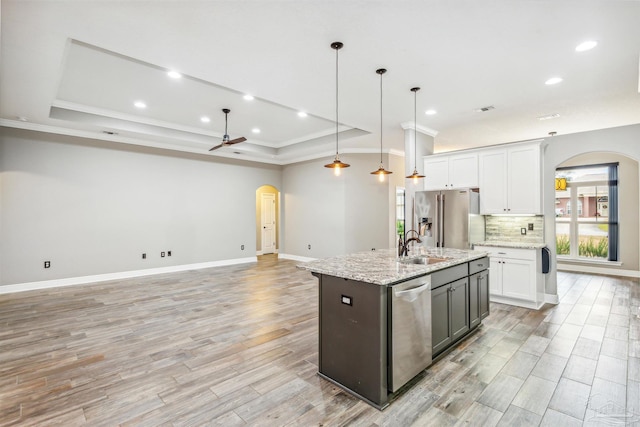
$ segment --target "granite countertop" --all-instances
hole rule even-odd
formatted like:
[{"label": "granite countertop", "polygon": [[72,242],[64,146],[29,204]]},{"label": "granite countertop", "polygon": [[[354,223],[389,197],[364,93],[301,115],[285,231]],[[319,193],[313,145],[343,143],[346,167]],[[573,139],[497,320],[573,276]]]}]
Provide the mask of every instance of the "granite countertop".
[{"label": "granite countertop", "polygon": [[485,242],[475,243],[474,246],[502,247],[508,248],[531,249],[539,249],[548,246],[544,243],[526,242],[502,241],[483,241]]},{"label": "granite countertop", "polygon": [[380,285],[387,285],[424,275],[429,273],[486,256],[487,252],[444,248],[434,248],[416,247],[410,249],[408,258],[425,257],[447,258],[448,260],[427,265],[421,264],[407,264],[398,262],[397,249],[389,249],[361,252],[329,258],[316,260],[297,265],[298,268],[317,273],[365,282]]}]

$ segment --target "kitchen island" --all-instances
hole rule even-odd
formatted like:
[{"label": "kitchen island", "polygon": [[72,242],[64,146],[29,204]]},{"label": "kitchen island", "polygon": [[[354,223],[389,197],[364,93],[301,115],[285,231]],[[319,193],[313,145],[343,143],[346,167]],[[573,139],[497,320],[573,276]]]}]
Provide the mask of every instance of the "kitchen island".
[{"label": "kitchen island", "polygon": [[297,266],[310,272],[319,279],[319,375],[336,384],[379,409],[384,409],[401,389],[455,343],[477,328],[489,312],[488,287],[488,259],[485,252],[442,248],[416,247],[405,257],[399,258],[395,249],[363,252],[308,262]]}]

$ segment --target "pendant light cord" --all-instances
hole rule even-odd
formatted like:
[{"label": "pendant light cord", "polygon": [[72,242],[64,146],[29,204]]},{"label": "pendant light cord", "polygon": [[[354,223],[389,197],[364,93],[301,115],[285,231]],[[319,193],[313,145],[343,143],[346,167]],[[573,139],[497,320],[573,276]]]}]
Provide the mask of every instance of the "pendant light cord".
[{"label": "pendant light cord", "polygon": [[382,146],[383,138],[382,134],[383,130],[383,122],[382,124],[383,116],[383,93],[382,80],[383,72],[381,72],[380,75],[380,162],[382,166],[383,161]]},{"label": "pendant light cord", "polygon": [[415,90],[414,93],[414,171],[417,171],[417,112],[416,114],[417,108],[417,90]]},{"label": "pendant light cord", "polygon": [[338,145],[338,94],[339,96],[338,86],[339,82],[338,81],[338,52],[339,48],[337,48],[336,51],[336,108],[336,159],[338,156],[338,150],[339,152]]}]

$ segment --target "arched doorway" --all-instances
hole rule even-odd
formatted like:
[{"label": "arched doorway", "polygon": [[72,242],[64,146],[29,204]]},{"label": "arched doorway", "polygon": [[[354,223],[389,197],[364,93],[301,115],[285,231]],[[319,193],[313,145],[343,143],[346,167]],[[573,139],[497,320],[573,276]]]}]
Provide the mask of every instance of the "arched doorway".
[{"label": "arched doorway", "polygon": [[263,185],[256,190],[256,249],[257,255],[272,254],[278,253],[279,243],[280,217],[280,194],[276,187],[269,185]]}]

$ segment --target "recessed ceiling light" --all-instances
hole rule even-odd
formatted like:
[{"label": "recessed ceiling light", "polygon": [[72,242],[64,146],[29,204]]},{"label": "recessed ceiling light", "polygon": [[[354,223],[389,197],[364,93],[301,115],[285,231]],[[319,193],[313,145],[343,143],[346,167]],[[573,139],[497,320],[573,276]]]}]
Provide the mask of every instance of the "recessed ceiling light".
[{"label": "recessed ceiling light", "polygon": [[182,77],[182,76],[179,72],[175,71],[170,71],[166,74],[168,74],[168,76],[174,79],[178,79]]},{"label": "recessed ceiling light", "polygon": [[563,81],[563,79],[559,77],[553,77],[544,82],[547,85],[554,85],[559,83]]},{"label": "recessed ceiling light", "polygon": [[252,131],[254,134],[258,134],[262,131],[258,128],[253,128]]},{"label": "recessed ceiling light", "polygon": [[200,118],[201,122],[205,123],[209,123],[210,122],[210,118],[206,116],[203,116]]},{"label": "recessed ceiling light", "polygon": [[134,104],[134,106],[138,108],[143,109],[147,107],[146,103],[142,101],[136,101]]},{"label": "recessed ceiling light", "polygon": [[433,109],[430,109],[424,112],[426,113],[424,114],[429,115],[433,115],[437,114],[437,111]]},{"label": "recessed ceiling light", "polygon": [[581,52],[586,51],[592,49],[597,46],[598,42],[596,41],[590,40],[582,43],[578,45],[575,49],[577,52]]},{"label": "recessed ceiling light", "polygon": [[300,117],[303,118],[308,116],[308,114],[306,112],[300,111],[296,114]]},{"label": "recessed ceiling light", "polygon": [[245,100],[250,101],[254,100],[255,99],[254,96],[253,96],[249,94],[245,94],[243,97]]}]

